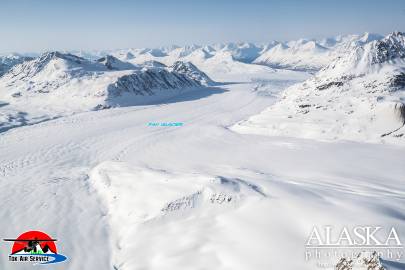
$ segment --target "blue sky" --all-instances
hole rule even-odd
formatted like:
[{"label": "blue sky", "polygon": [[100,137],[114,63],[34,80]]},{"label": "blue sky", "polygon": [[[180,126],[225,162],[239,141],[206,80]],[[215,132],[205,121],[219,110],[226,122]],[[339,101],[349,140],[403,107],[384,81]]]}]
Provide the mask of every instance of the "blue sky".
[{"label": "blue sky", "polygon": [[324,0],[279,0],[249,0],[244,1],[232,0],[176,0],[131,0],[118,0],[112,1],[96,0],[0,0],[0,52],[15,51],[19,52],[70,49],[108,49],[134,47],[156,47],[169,45],[202,44],[231,41],[241,41],[264,42],[272,40],[286,40],[304,37],[321,37],[352,33],[372,32],[384,34],[396,30],[405,31],[405,1],[401,0],[342,0],[338,1]]}]

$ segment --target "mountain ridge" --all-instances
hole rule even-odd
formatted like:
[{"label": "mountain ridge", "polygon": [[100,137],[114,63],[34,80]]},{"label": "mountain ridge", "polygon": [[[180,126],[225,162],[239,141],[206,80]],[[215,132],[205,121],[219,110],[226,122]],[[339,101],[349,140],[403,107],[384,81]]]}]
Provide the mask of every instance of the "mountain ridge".
[{"label": "mountain ridge", "polygon": [[321,70],[311,78],[302,83],[292,86],[285,91],[278,102],[261,113],[237,124],[232,128],[238,132],[282,136],[300,137],[325,140],[357,140],[371,142],[384,142],[405,144],[405,64],[403,60],[405,51],[405,34],[400,32],[393,32],[382,39],[359,45],[349,54],[336,58],[332,63]]}]

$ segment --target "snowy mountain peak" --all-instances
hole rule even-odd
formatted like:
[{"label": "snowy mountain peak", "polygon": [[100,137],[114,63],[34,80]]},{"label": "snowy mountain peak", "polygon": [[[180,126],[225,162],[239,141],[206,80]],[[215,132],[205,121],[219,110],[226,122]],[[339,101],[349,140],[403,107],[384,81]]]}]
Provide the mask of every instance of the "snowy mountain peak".
[{"label": "snowy mountain peak", "polygon": [[161,49],[151,49],[147,51],[149,52],[148,53],[153,56],[156,57],[163,57],[168,55]]},{"label": "snowy mountain peak", "polygon": [[280,43],[276,45],[270,50],[277,51],[279,51],[284,50],[289,48],[289,46],[287,46],[287,45],[283,43]]},{"label": "snowy mountain peak", "polygon": [[403,40],[405,33],[403,33],[405,32],[395,31],[393,32],[386,37],[401,37]]},{"label": "snowy mountain peak", "polygon": [[92,62],[84,58],[68,53],[63,53],[56,51],[52,52],[47,52],[30,61],[27,61],[15,66],[6,74],[4,76],[15,80],[31,78],[41,74],[45,77],[49,76],[49,78],[64,77],[68,74],[72,75],[76,75],[90,71],[99,71],[107,69],[101,64]]},{"label": "snowy mountain peak", "polygon": [[206,85],[213,83],[213,82],[205,73],[198,69],[195,65],[190,62],[176,61],[173,65],[169,67],[170,70],[177,73],[186,75],[191,78],[201,83],[201,84]]},{"label": "snowy mountain peak", "polygon": [[201,48],[201,46],[197,45],[193,44],[195,45],[190,45],[174,49],[171,53],[179,58],[188,56],[189,55],[196,50]]},{"label": "snowy mountain peak", "polygon": [[366,32],[361,36],[362,37],[358,40],[364,43],[366,43],[376,40],[382,39],[384,37],[378,34]]},{"label": "snowy mountain peak", "polygon": [[373,58],[373,63],[381,63],[398,58],[405,58],[405,34],[401,32],[393,32],[387,36],[383,39],[376,42],[376,51]]},{"label": "snowy mountain peak", "polygon": [[18,64],[20,64],[26,61],[34,60],[32,59],[34,58],[24,56],[14,53],[6,55],[3,56],[0,56],[0,77],[4,74],[8,72],[11,68]]},{"label": "snowy mountain peak", "polygon": [[115,57],[111,55],[107,55],[97,60],[97,62],[98,62],[106,66],[108,69],[113,70],[126,70],[136,69],[140,68],[130,63],[122,61]]},{"label": "snowy mountain peak", "polygon": [[41,64],[45,64],[52,60],[53,59],[62,59],[68,61],[73,62],[77,64],[80,64],[89,60],[87,60],[81,57],[68,53],[62,53],[58,51],[54,51],[50,52],[46,52],[44,53],[36,59],[37,63]]},{"label": "snowy mountain peak", "polygon": [[190,62],[176,61],[171,67],[172,69],[176,71],[185,70],[198,70],[198,69],[195,65]]},{"label": "snowy mountain peak", "polygon": [[399,32],[394,32],[379,40],[375,40],[362,45],[355,46],[352,51],[348,54],[338,58],[323,70],[323,72],[340,76],[345,73],[356,74],[363,74],[383,68],[383,64],[390,64],[389,62],[393,60],[399,60],[405,58],[405,37],[403,33]]},{"label": "snowy mountain peak", "polygon": [[303,51],[308,51],[323,52],[328,51],[328,49],[322,46],[316,42],[314,41],[309,41],[302,44],[301,45],[299,49]]},{"label": "snowy mountain peak", "polygon": [[274,47],[260,55],[253,63],[267,65],[271,67],[313,71],[318,70],[325,66],[329,59],[328,55],[329,49],[320,45],[316,41],[302,39],[290,42],[288,44],[280,43],[274,46]]},{"label": "snowy mountain peak", "polygon": [[262,47],[261,53],[260,51],[260,55],[271,49],[277,45],[281,43],[277,41],[272,41],[270,42],[269,42],[265,44],[264,44],[260,47]]}]

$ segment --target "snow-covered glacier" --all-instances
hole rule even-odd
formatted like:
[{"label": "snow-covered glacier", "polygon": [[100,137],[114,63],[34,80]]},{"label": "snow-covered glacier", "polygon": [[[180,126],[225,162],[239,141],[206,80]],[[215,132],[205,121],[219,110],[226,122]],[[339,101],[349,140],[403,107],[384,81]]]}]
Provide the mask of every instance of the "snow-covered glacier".
[{"label": "snow-covered glacier", "polygon": [[[239,42],[154,48],[137,48],[97,51],[52,51],[36,55],[18,54],[0,56],[0,201],[2,205],[0,230],[7,238],[32,229],[50,232],[58,241],[58,249],[70,259],[54,268],[75,270],[192,269],[245,270],[250,269],[332,269],[347,270],[352,269],[385,270],[404,269],[404,259],[400,252],[393,257],[373,252],[379,247],[373,247],[369,255],[359,248],[354,249],[358,266],[345,254],[320,258],[307,243],[313,228],[328,228],[334,232],[361,226],[381,226],[381,233],[396,227],[399,239],[404,239],[404,143],[405,35],[399,31],[384,36],[369,33],[322,38],[261,43]],[[27,265],[9,263],[6,255],[0,257],[0,269],[23,270]]]}]

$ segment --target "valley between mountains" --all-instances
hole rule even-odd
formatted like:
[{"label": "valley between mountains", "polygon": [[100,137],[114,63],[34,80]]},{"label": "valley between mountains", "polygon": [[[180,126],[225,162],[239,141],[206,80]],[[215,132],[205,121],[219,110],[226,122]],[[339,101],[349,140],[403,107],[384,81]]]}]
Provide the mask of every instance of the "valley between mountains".
[{"label": "valley between mountains", "polygon": [[[60,241],[58,248],[69,258],[67,262],[52,268],[73,270],[192,269],[244,270],[249,269],[317,269],[317,261],[307,255],[305,245],[313,227],[333,224],[338,228],[361,224],[380,225],[385,229],[402,228],[405,217],[404,196],[405,88],[405,35],[399,31],[383,37],[371,34],[343,36],[319,40],[303,40],[263,44],[237,43],[152,49],[133,49],[102,52],[49,52],[39,55],[7,55],[1,59],[0,97],[0,200],[2,204],[0,230],[6,237],[34,229],[48,232]],[[380,261],[387,270],[398,269],[405,261],[405,254]],[[24,264],[10,264],[5,256],[0,256],[0,269],[26,269]],[[324,259],[333,270],[340,257]],[[183,123],[177,126],[153,125],[149,123]],[[405,239],[405,231],[398,230],[400,239]]]}]

